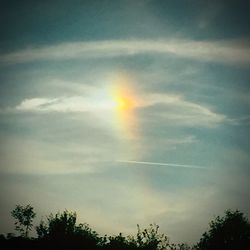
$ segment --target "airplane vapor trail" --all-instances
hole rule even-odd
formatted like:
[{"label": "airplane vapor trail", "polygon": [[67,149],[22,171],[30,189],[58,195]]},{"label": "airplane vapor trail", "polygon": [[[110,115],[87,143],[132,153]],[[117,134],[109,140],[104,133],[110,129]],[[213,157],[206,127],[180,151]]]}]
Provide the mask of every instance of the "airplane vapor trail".
[{"label": "airplane vapor trail", "polygon": [[195,165],[178,164],[170,163],[164,163],[152,162],[136,161],[119,160],[118,161],[118,162],[123,163],[135,164],[152,165],[164,166],[173,167],[185,168],[198,169],[207,169],[207,168]]}]

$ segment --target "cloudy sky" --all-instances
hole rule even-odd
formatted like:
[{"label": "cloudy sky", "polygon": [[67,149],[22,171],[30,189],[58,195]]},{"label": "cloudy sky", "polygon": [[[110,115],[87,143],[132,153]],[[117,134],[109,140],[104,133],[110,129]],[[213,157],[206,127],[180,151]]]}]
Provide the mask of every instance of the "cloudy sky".
[{"label": "cloudy sky", "polygon": [[79,222],[87,222],[100,233],[114,234],[120,232],[130,234],[135,232],[137,223],[144,227],[154,222],[160,225],[160,229],[176,242],[182,241],[193,242],[197,241],[214,215],[222,215],[226,209],[239,209],[248,214],[250,210],[249,193],[249,150],[250,101],[249,72],[250,58],[249,1],[143,0],[90,1],[84,0],[25,1],[3,0],[1,4],[0,24],[1,28],[0,56],[0,163],[1,233],[12,232],[14,228],[10,213],[16,204],[31,204],[37,213],[37,222],[44,216],[52,212],[62,211],[66,208],[77,212]]}]

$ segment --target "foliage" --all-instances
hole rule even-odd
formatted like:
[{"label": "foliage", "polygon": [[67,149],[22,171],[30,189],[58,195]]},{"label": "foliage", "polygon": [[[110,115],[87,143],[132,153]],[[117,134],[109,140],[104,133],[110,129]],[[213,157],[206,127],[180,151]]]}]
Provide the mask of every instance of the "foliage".
[{"label": "foliage", "polygon": [[103,249],[108,250],[113,250],[111,249],[120,250],[132,250],[137,249],[136,244],[135,246],[134,242],[129,241],[128,237],[123,236],[122,233],[120,233],[116,236],[111,236],[107,238],[106,239],[105,237],[106,241],[103,241],[102,246]]},{"label": "foliage", "polygon": [[164,248],[161,249],[164,250],[190,250],[194,248],[192,248],[188,245],[186,243],[176,244],[172,243],[170,244]]},{"label": "foliage", "polygon": [[54,215],[52,214],[51,213],[47,219],[47,224],[43,221],[40,222],[39,226],[36,227],[37,233],[39,238],[51,237],[54,238],[59,238],[63,237],[67,235],[71,235],[74,233],[76,226],[76,213],[72,213],[65,210],[62,214],[58,213]]},{"label": "foliage", "polygon": [[140,225],[136,225],[138,230],[136,236],[130,236],[126,237],[124,236],[120,233],[119,235],[115,236],[111,236],[107,238],[105,244],[103,245],[104,249],[128,250],[140,249],[141,250],[159,250],[168,249],[165,247],[169,246],[169,242],[168,237],[163,234],[161,234],[157,231],[159,230],[159,226],[155,224],[150,224],[150,227],[146,229],[141,230],[139,226]]},{"label": "foliage", "polygon": [[191,250],[192,248],[188,245],[186,243],[182,243],[180,244],[176,244],[178,245],[172,244],[171,245],[170,249],[173,250]]},{"label": "foliage", "polygon": [[137,229],[138,229],[136,237],[130,236],[130,241],[134,243],[138,248],[138,249],[149,250],[162,250],[166,249],[171,246],[168,238],[166,235],[162,234],[159,233],[159,226],[155,224],[150,224],[150,227],[143,230],[140,229],[139,225],[137,225]]},{"label": "foliage", "polygon": [[33,225],[32,222],[36,215],[33,210],[33,209],[34,208],[29,205],[24,206],[18,205],[17,204],[14,210],[12,210],[11,214],[16,220],[15,224],[15,228],[19,233],[20,231],[21,236],[26,238],[28,237],[28,233],[31,229]]},{"label": "foliage", "polygon": [[54,215],[52,214],[47,218],[47,222],[41,221],[39,225],[36,227],[37,235],[40,240],[46,240],[63,243],[65,246],[68,244],[75,245],[80,245],[80,244],[88,246],[93,248],[98,245],[100,240],[98,234],[90,228],[88,224],[81,224],[77,225],[76,222],[77,217],[75,212],[69,212],[66,210],[60,214],[59,212]]},{"label": "foliage", "polygon": [[242,213],[237,210],[233,212],[234,211],[227,210],[224,217],[217,216],[214,220],[211,221],[209,225],[210,227],[208,231],[203,234],[201,239],[195,247],[195,249],[200,250],[209,250],[216,249],[225,250],[223,249],[232,250],[240,249],[242,250],[250,248],[250,224],[248,219]]},{"label": "foliage", "polygon": [[66,210],[61,213],[51,214],[36,227],[38,238],[31,239],[27,237],[28,233],[32,226],[32,221],[35,216],[33,209],[29,204],[25,207],[18,205],[11,213],[16,220],[16,229],[20,232],[22,237],[17,237],[13,234],[7,234],[7,237],[0,235],[0,240],[3,244],[7,244],[11,248],[35,249],[70,249],[105,250],[195,250],[214,250],[218,249],[223,250],[234,250],[238,249],[242,250],[249,249],[250,243],[250,225],[249,221],[239,210],[233,211],[228,210],[223,217],[218,216],[210,222],[208,231],[204,233],[198,243],[192,247],[186,244],[173,244],[166,235],[159,232],[159,226],[155,224],[150,224],[149,228],[141,229],[137,224],[137,234],[134,236],[125,236],[121,233],[114,236],[107,236],[101,237],[85,223],[83,224],[77,224],[77,216],[75,212],[70,212]]},{"label": "foliage", "polygon": [[88,224],[76,224],[76,213],[68,212],[67,210],[62,213],[52,214],[47,218],[47,222],[41,221],[39,225],[36,228],[37,233],[39,239],[44,239],[66,241],[64,240],[78,242],[92,247],[95,245],[103,249],[130,250],[136,249],[147,250],[160,250],[167,249],[168,246],[170,246],[169,239],[165,235],[158,232],[160,226],[151,224],[148,229],[141,230],[138,224],[138,231],[136,237],[131,236],[127,237],[123,236],[120,232],[120,235],[107,237],[108,236],[99,237],[97,233],[90,228]]}]

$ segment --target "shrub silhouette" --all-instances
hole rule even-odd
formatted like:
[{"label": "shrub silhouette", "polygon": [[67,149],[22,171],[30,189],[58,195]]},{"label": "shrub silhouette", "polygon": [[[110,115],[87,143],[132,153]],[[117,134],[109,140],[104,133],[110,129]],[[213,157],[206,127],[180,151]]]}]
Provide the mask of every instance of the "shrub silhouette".
[{"label": "shrub silhouette", "polygon": [[237,250],[235,249],[245,250],[250,249],[250,224],[248,219],[240,212],[238,210],[234,211],[227,210],[224,217],[217,216],[215,219],[211,221],[209,225],[210,227],[208,231],[203,234],[201,239],[195,247],[195,249],[200,250],[220,249],[221,250]]}]

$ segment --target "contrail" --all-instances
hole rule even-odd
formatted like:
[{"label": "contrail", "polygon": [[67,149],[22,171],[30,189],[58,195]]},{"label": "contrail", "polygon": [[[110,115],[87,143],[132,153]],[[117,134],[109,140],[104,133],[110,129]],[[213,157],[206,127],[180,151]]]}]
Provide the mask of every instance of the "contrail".
[{"label": "contrail", "polygon": [[123,163],[135,164],[152,165],[164,166],[175,167],[185,168],[198,169],[207,169],[207,168],[195,165],[178,164],[168,163],[162,163],[152,162],[136,161],[119,160],[118,161],[118,162]]}]

